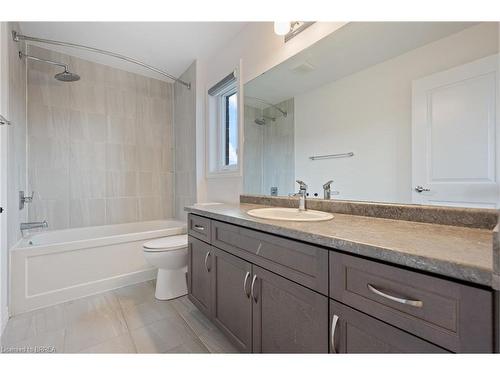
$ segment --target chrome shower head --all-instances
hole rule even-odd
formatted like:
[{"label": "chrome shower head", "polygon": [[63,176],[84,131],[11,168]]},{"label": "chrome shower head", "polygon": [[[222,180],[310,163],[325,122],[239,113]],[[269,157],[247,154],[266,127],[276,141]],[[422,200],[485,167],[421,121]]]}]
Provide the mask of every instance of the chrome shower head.
[{"label": "chrome shower head", "polygon": [[267,124],[268,122],[268,120],[275,123],[276,119],[275,117],[270,117],[265,115],[261,117],[263,118],[258,118],[254,121],[257,125],[261,125],[262,126]]},{"label": "chrome shower head", "polygon": [[80,80],[80,76],[74,73],[72,73],[65,69],[64,71],[55,75],[54,78],[60,81],[65,82],[72,82]]},{"label": "chrome shower head", "polygon": [[68,72],[68,65],[58,62],[41,58],[35,56],[29,55],[20,51],[19,52],[19,58],[25,57],[28,59],[46,63],[51,65],[58,66],[64,68],[64,71],[55,75],[54,78],[60,81],[65,82],[72,82],[80,80],[80,76],[74,73]]}]

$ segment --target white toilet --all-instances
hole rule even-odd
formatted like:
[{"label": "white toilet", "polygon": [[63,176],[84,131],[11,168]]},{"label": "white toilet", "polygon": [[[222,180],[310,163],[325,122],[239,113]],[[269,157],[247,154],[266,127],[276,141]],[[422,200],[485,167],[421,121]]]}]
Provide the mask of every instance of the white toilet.
[{"label": "white toilet", "polygon": [[187,294],[187,266],[188,254],[187,250],[188,246],[188,235],[177,235],[160,238],[142,244],[145,257],[148,263],[158,268],[155,296],[157,300],[167,300],[179,297]]}]

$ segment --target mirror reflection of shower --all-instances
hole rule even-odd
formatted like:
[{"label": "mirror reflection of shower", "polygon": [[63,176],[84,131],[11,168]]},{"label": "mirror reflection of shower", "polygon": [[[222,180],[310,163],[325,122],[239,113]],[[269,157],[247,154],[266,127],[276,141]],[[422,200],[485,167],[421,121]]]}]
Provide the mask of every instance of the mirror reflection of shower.
[{"label": "mirror reflection of shower", "polygon": [[[246,96],[245,98],[257,101],[275,109],[279,112],[278,116],[282,116],[286,118],[288,114],[287,111],[284,110],[275,105],[264,100],[259,98],[255,97]],[[262,115],[254,120],[254,123],[261,126],[266,125],[272,122],[276,122],[277,117]]]}]

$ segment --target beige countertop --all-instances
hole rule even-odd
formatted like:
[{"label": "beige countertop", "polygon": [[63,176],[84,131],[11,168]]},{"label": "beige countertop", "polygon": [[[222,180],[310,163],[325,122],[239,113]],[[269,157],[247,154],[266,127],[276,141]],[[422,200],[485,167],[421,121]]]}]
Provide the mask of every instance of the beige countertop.
[{"label": "beige countertop", "polygon": [[260,219],[246,215],[248,210],[267,206],[243,203],[231,205],[224,204],[208,205],[198,205],[187,207],[185,211],[214,219],[266,232],[380,260],[486,286],[492,286],[493,263],[493,230],[471,228],[351,215],[335,213],[333,219],[329,221],[309,223]]}]

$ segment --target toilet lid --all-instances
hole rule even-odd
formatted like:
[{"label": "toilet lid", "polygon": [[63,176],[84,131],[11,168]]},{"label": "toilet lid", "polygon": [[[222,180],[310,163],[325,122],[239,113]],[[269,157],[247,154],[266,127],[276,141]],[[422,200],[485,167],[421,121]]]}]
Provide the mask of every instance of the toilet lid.
[{"label": "toilet lid", "polygon": [[143,244],[144,251],[154,252],[155,251],[165,251],[176,250],[187,247],[188,243],[188,236],[185,234],[181,235],[177,235],[165,237],[160,238],[149,241]]}]

